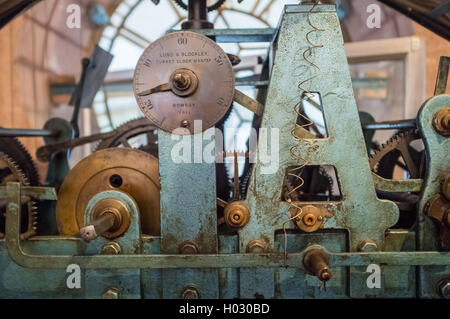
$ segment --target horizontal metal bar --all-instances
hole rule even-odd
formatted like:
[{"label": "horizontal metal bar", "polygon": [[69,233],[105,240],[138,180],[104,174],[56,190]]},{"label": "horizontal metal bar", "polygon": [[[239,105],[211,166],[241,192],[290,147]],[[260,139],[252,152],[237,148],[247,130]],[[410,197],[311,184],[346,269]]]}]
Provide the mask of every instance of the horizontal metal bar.
[{"label": "horizontal metal bar", "polygon": [[[273,39],[277,29],[271,28],[255,28],[247,29],[241,28],[243,29],[204,29],[190,30],[204,35],[210,37],[215,37],[215,41],[219,43],[231,43],[254,42],[271,42]],[[172,29],[167,32],[176,32],[181,30]]]},{"label": "horizontal metal bar", "polygon": [[53,137],[58,136],[59,132],[57,131],[48,130],[34,129],[18,129],[4,128],[0,128],[0,137]]},{"label": "horizontal metal bar", "polygon": [[[57,200],[57,194],[55,188],[49,187],[44,187],[26,186],[22,186],[20,191],[22,196],[28,196],[33,198],[37,200]],[[7,186],[0,186],[0,199],[3,198],[8,198]]]},{"label": "horizontal metal bar", "polygon": [[[236,268],[255,267],[268,268],[291,267],[303,268],[303,258],[306,252],[310,250],[312,245],[300,252],[287,254],[279,253],[251,254],[225,254],[173,255],[114,255],[75,256],[67,255],[34,255],[25,253],[21,245],[20,234],[20,211],[21,187],[19,183],[8,183],[7,188],[8,196],[12,201],[7,207],[5,242],[6,248],[10,258],[20,266],[28,268],[62,269],[71,264],[76,264],[85,269],[117,269],[150,268]],[[323,248],[324,252],[329,255],[329,267],[364,266],[372,263],[392,266],[413,265],[450,265],[450,252],[384,252],[362,253],[332,253]]]}]

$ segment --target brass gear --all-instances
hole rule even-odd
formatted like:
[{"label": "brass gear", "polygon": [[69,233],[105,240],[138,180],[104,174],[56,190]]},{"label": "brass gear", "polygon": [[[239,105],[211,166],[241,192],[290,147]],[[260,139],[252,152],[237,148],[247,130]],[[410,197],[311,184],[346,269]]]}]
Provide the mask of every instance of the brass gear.
[{"label": "brass gear", "polygon": [[409,146],[411,142],[420,138],[419,134],[415,129],[410,131],[404,131],[397,134],[390,138],[386,143],[381,146],[379,150],[375,150],[369,157],[369,162],[371,170],[376,173],[377,171],[377,166],[383,158],[385,156],[392,151],[396,150],[399,151],[403,159],[410,174],[411,178],[418,178],[420,174],[420,168],[415,164],[413,159],[410,154],[409,150]]},{"label": "brass gear", "polygon": [[141,224],[141,230],[143,234],[156,236],[160,234],[160,185],[158,165],[158,160],[153,156],[137,149],[116,147],[98,151],[80,161],[67,175],[59,191],[56,212],[57,225],[61,235],[70,236],[78,236],[80,228],[84,227],[84,216],[87,205],[90,199],[97,194],[109,190],[114,190],[124,192],[135,200],[139,209]]},{"label": "brass gear", "polygon": [[[9,182],[18,182],[25,186],[29,186],[30,184],[28,179],[19,167],[17,163],[10,157],[6,154],[0,151],[0,170],[9,171],[4,176],[0,176],[0,186],[5,186]],[[21,239],[26,239],[36,234],[37,228],[37,209],[36,204],[33,200],[28,200],[22,207],[22,213],[24,208],[27,210],[27,216],[27,224],[21,227],[22,231],[21,235]],[[6,207],[7,203],[2,203],[3,200],[0,200],[0,223],[5,223],[6,211]],[[4,233],[0,232],[0,238],[4,238]],[[24,221],[22,218],[22,224]]]}]

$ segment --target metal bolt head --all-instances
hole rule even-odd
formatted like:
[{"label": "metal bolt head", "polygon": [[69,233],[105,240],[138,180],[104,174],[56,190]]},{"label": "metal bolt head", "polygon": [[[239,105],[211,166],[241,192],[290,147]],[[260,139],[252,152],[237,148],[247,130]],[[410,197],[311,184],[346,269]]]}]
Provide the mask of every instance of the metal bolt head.
[{"label": "metal bolt head", "polygon": [[247,246],[247,252],[250,253],[262,253],[266,252],[267,248],[267,246],[265,242],[263,240],[259,239],[255,239],[255,240],[250,241]]},{"label": "metal bolt head", "polygon": [[442,298],[446,299],[450,299],[450,280],[445,280],[441,281],[439,285],[438,284],[439,290],[439,292]]},{"label": "metal bolt head", "polygon": [[358,246],[358,250],[362,252],[374,252],[378,250],[377,244],[371,239],[366,239],[362,241],[361,241]]},{"label": "metal bolt head", "polygon": [[197,289],[196,288],[192,286],[188,286],[187,288],[186,286],[182,293],[182,299],[199,299],[199,293]]},{"label": "metal bolt head", "polygon": [[180,245],[179,250],[181,254],[197,254],[199,253],[199,249],[197,244],[193,241],[189,240],[184,242]]},{"label": "metal bolt head", "polygon": [[180,126],[184,128],[189,128],[190,126],[190,124],[188,120],[185,120],[181,121],[181,122]]},{"label": "metal bolt head", "polygon": [[119,299],[120,295],[120,290],[118,288],[114,287],[109,287],[103,294],[103,299]]},{"label": "metal bolt head", "polygon": [[106,255],[117,255],[121,253],[121,247],[119,243],[115,242],[109,242],[105,244],[104,244],[101,251],[101,254]]}]

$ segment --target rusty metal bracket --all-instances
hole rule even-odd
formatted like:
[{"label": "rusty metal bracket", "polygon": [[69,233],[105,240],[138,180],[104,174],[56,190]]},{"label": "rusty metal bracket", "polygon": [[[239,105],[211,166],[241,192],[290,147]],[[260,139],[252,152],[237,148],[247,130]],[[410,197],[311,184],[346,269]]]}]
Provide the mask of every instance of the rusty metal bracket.
[{"label": "rusty metal bracket", "polygon": [[[312,248],[320,247],[329,257],[329,267],[365,266],[373,263],[393,266],[410,265],[448,265],[450,261],[450,252],[436,252],[432,251],[412,252],[385,252],[363,253],[335,253],[327,251],[323,246],[309,246],[301,252],[288,254],[286,260],[283,253],[242,254],[207,254],[191,255],[181,254],[165,255],[161,254],[145,255],[95,255],[91,256],[67,255],[35,255],[26,253],[21,246],[20,233],[20,201],[22,194],[22,189],[31,196],[42,196],[41,198],[50,199],[54,198],[51,193],[44,193],[33,186],[33,190],[37,193],[32,193],[29,187],[23,187],[18,183],[7,183],[6,192],[10,201],[7,208],[6,228],[5,239],[7,251],[11,259],[20,266],[27,268],[58,269],[64,269],[71,264],[76,264],[85,269],[121,269],[166,268],[236,268],[250,267],[269,268],[294,267],[303,269],[303,257]],[[1,190],[4,194],[4,186]],[[74,237],[74,240],[82,240]],[[43,196],[38,194],[48,194]]]}]

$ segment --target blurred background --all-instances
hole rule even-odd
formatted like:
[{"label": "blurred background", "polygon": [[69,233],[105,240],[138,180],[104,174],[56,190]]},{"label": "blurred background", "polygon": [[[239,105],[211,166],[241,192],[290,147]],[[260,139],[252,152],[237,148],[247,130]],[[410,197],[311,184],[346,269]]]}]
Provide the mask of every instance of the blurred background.
[{"label": "blurred background", "polygon": [[[187,13],[171,0],[161,0],[157,5],[151,0],[45,0],[39,2],[0,30],[0,126],[10,128],[41,128],[48,119],[55,116],[70,119],[72,110],[68,103],[75,84],[81,74],[81,58],[91,56],[96,44],[115,55],[103,86],[96,96],[92,107],[83,109],[81,116],[81,136],[108,131],[132,119],[142,116],[133,96],[131,79],[139,56],[148,45],[171,29],[179,29]],[[433,95],[435,81],[440,55],[450,55],[449,42],[381,3],[373,0],[336,0],[350,66],[355,95],[359,110],[369,112],[377,121],[402,119],[414,117],[424,100]],[[276,28],[284,5],[299,2],[283,0],[228,0],[224,6],[208,15],[217,28]],[[239,55],[243,61],[236,69],[236,77],[251,77],[260,73],[269,43],[243,44],[221,44],[226,52]],[[225,124],[225,150],[245,150],[253,116],[251,112],[236,104]],[[81,7],[81,29],[71,29],[65,24],[68,16],[67,7],[75,3]],[[381,14],[380,28],[369,28],[366,23],[371,14],[367,8],[372,4],[379,5]],[[92,151],[92,144],[74,149],[71,159],[71,166]],[[21,139],[32,155],[44,141],[40,138]],[[377,132],[375,139],[381,143],[394,132]],[[253,87],[240,87],[242,91],[253,97],[257,95]],[[40,176],[45,176],[46,164],[39,164]],[[57,83],[60,89],[54,90]]]}]

